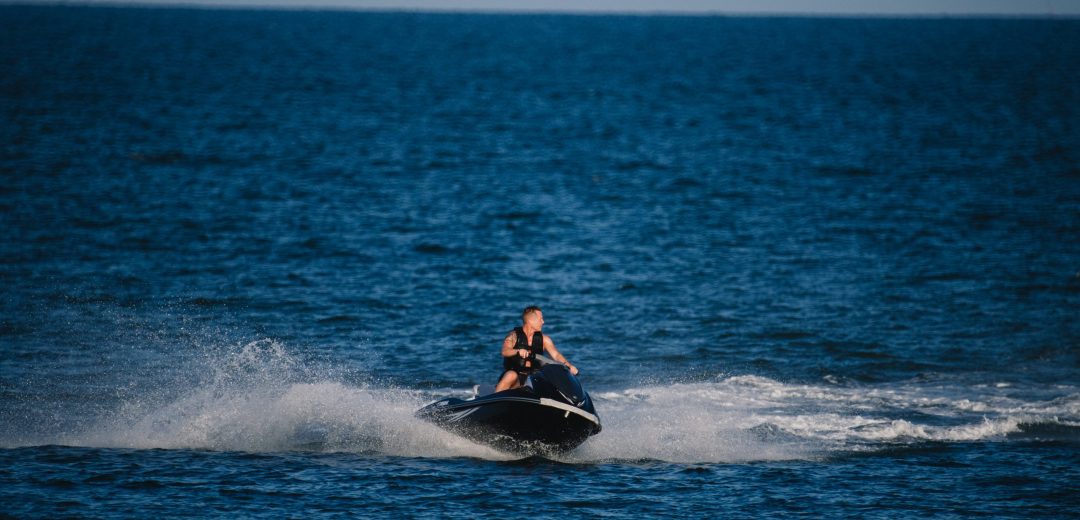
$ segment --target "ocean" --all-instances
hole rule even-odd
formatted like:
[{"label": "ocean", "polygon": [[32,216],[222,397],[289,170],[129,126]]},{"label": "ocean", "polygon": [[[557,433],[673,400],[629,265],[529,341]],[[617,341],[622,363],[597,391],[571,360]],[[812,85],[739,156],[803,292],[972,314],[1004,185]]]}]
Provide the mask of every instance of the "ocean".
[{"label": "ocean", "polygon": [[[1080,509],[1080,19],[653,16],[316,11],[6,5],[0,16],[0,516],[16,518],[243,517],[480,518],[723,517],[744,518],[1077,518]],[[545,332],[579,369],[603,424],[602,432],[566,455],[522,458],[467,441],[413,417],[416,408],[499,377],[501,342],[527,304],[544,308]]]}]

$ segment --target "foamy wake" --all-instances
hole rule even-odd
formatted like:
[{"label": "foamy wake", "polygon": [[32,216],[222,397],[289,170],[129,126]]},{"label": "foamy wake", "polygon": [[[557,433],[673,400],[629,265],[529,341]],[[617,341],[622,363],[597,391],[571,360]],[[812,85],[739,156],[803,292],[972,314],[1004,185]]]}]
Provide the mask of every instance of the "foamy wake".
[{"label": "foamy wake", "polygon": [[[691,463],[800,459],[811,459],[847,451],[871,450],[900,443],[996,440],[1021,430],[1025,424],[1057,424],[1080,428],[1080,390],[1062,385],[1037,393],[1050,399],[1020,398],[1017,390],[1007,383],[961,387],[897,384],[875,386],[795,385],[755,376],[737,376],[690,384],[658,385],[592,393],[605,430],[565,457],[568,462],[647,459]],[[298,380],[295,363],[276,342],[255,342],[219,366],[217,375],[205,384],[163,404],[131,402],[90,431],[60,441],[66,444],[105,447],[273,451],[301,450],[346,451],[416,457],[470,457],[498,459],[509,456],[465,440],[413,417],[414,411],[437,396],[415,390],[349,385],[331,380]]]},{"label": "foamy wake", "polygon": [[278,389],[265,389],[241,395],[218,395],[211,389],[198,391],[175,402],[144,415],[121,413],[130,420],[121,420],[74,440],[73,444],[144,449],[150,448],[252,451],[283,451],[296,450],[349,451],[406,456],[432,457],[461,456],[500,459],[501,454],[488,448],[471,443],[413,417],[412,413],[424,403],[417,391],[352,387],[335,382],[290,384]]},{"label": "foamy wake", "polygon": [[507,458],[495,450],[469,442],[413,417],[413,412],[425,403],[425,396],[415,390],[349,385],[310,374],[276,341],[258,341],[246,345],[238,352],[223,359],[212,360],[213,376],[204,384],[163,405],[153,402],[131,401],[90,431],[59,441],[64,444],[100,447],[186,449],[259,452],[299,450],[344,451],[425,457],[461,456],[487,458]]},{"label": "foamy wake", "polygon": [[583,446],[575,455],[584,459],[623,458],[646,458],[682,462],[712,462],[821,457],[837,452],[878,449],[883,446],[922,441],[954,442],[1004,439],[1029,424],[1051,423],[1074,427],[1080,425],[1080,391],[1073,387],[1055,387],[1058,397],[1044,401],[1026,401],[1010,396],[1011,385],[980,385],[976,387],[923,386],[919,384],[846,387],[831,385],[795,385],[755,376],[734,376],[703,383],[654,386],[594,394],[606,431]]}]

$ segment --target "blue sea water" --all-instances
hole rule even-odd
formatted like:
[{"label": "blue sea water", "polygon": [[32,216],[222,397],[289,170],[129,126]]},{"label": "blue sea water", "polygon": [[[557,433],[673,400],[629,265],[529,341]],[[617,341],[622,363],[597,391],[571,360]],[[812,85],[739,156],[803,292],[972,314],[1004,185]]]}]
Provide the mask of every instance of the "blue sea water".
[{"label": "blue sea water", "polygon": [[[0,514],[17,518],[178,516],[536,518],[631,516],[668,517],[1080,517],[1080,26],[1078,20],[507,15],[1,6],[0,16]],[[519,459],[460,439],[412,417],[415,408],[498,377],[500,341],[529,303],[545,308],[546,331],[580,371],[604,424],[604,431],[564,457]]]}]

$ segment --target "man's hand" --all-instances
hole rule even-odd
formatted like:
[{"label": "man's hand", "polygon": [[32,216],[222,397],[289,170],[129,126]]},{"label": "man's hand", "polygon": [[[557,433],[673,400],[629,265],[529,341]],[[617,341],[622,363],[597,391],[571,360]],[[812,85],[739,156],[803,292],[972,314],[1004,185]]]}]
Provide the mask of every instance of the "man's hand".
[{"label": "man's hand", "polygon": [[529,357],[529,351],[524,349],[518,349],[517,351],[518,355],[522,358],[526,358]]},{"label": "man's hand", "polygon": [[571,373],[576,376],[578,373],[579,372],[577,368],[574,366],[568,363],[567,364],[567,365]]}]

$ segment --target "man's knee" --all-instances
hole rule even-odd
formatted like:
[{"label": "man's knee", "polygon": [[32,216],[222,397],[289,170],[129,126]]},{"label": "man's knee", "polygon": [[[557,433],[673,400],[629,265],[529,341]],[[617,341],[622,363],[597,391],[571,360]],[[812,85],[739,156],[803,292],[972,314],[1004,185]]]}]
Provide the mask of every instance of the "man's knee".
[{"label": "man's knee", "polygon": [[495,390],[499,391],[509,389],[513,387],[517,381],[517,374],[512,371],[506,371],[500,379]]}]

